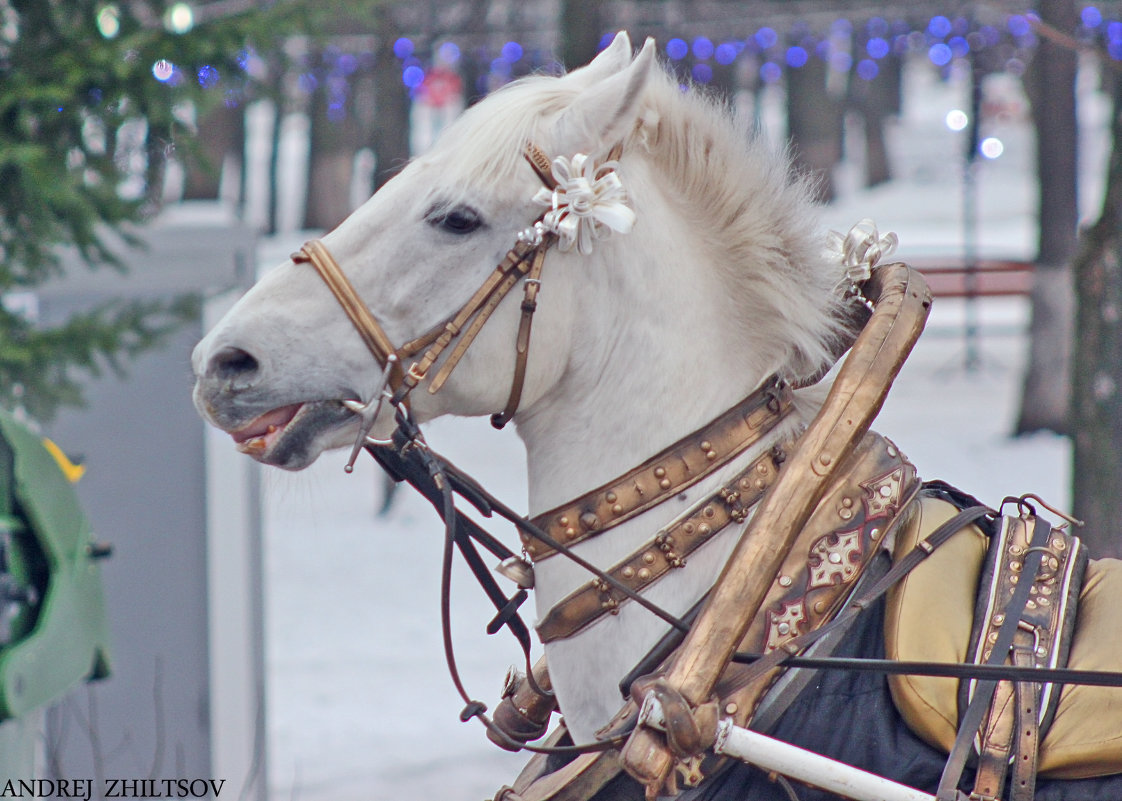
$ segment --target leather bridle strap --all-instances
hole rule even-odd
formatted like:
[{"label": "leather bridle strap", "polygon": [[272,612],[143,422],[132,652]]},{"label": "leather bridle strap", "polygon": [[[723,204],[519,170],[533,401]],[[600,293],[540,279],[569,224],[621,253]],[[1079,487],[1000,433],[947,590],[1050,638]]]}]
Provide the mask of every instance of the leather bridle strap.
[{"label": "leather bridle strap", "polygon": [[[386,365],[391,355],[396,355],[396,350],[380,325],[359,296],[337,262],[320,240],[311,240],[303,245],[300,250],[292,254],[291,258],[294,263],[310,263],[334,295],[364,342],[380,365]],[[390,379],[393,386],[399,385],[402,379],[402,370],[398,362],[391,369]]]},{"label": "leather bridle strap", "polygon": [[[554,233],[540,230],[540,216],[531,230],[533,237],[521,236],[489,277],[451,319],[399,348],[395,348],[381,326],[356,291],[322,241],[312,240],[291,256],[294,263],[310,263],[324,281],[379,364],[385,366],[394,357],[389,376],[393,404],[400,403],[425,377],[438,359],[455,339],[460,338],[429,384],[428,391],[433,394],[440,390],[485,323],[521,278],[527,277],[515,350],[515,367],[511,390],[503,411],[492,416],[492,424],[500,429],[512,418],[520,403],[526,374],[531,326],[546,251],[558,239]],[[556,188],[556,182],[550,172],[549,158],[530,142],[523,155],[547,188]],[[413,357],[423,350],[424,354],[405,371],[400,364],[401,357]]]},{"label": "leather bridle strap", "polygon": [[521,315],[515,348],[516,358],[514,375],[508,400],[502,412],[492,415],[490,424],[497,429],[502,429],[513,417],[520,403],[523,389],[528,361],[529,343],[533,316],[537,306],[536,298],[541,285],[540,279],[545,258],[546,247],[539,247],[534,254],[529,272],[524,281],[524,296],[521,308]]}]

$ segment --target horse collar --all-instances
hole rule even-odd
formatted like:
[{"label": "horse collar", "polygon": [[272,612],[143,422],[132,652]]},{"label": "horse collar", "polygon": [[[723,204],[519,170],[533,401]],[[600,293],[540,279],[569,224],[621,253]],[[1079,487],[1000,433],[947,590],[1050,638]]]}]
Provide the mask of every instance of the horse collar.
[{"label": "horse collar", "polygon": [[[777,377],[773,377],[742,401],[702,428],[684,437],[629,472],[559,507],[535,517],[533,522],[557,541],[570,546],[600,534],[656,506],[711,474],[760,441],[788,415],[793,406],[793,393],[789,383]],[[524,532],[522,539],[527,554],[535,561],[541,561],[557,552]],[[734,490],[729,490],[725,503],[731,516],[738,516],[741,506]]]}]

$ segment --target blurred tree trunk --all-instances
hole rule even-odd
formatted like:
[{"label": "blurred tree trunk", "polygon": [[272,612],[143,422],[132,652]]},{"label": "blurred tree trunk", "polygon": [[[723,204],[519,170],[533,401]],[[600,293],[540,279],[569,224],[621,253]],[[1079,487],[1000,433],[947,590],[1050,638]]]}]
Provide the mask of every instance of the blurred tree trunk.
[{"label": "blurred tree trunk", "polygon": [[[1070,263],[1076,248],[1078,221],[1077,175],[1077,127],[1075,89],[1077,53],[1043,36],[1025,78],[1035,126],[1037,146],[1036,162],[1039,187],[1039,238],[1032,295],[1029,362],[1023,385],[1021,406],[1015,432],[1021,434],[1043,429],[1067,433],[1070,398],[1073,302]],[[1043,0],[1040,6],[1042,20],[1064,33],[1075,33],[1080,22],[1074,0]]]},{"label": "blurred tree trunk", "polygon": [[1093,555],[1122,557],[1122,541],[1117,534],[1122,516],[1122,79],[1111,75],[1113,102],[1112,131],[1113,143],[1103,207],[1099,220],[1082,234],[1073,265],[1076,290],[1076,325],[1079,332],[1074,345],[1072,399],[1073,459],[1073,513],[1088,524],[1080,533]]},{"label": "blurred tree trunk", "polygon": [[599,51],[599,41],[604,32],[602,28],[604,19],[603,0],[562,0],[560,7],[560,58],[566,70],[572,70],[591,61]]},{"label": "blurred tree trunk", "polygon": [[812,54],[804,66],[786,70],[787,88],[787,132],[793,147],[793,155],[796,168],[814,177],[818,199],[825,203],[833,200],[835,193],[833,170],[841,157],[842,145],[843,103],[828,87],[829,64]]},{"label": "blurred tree trunk", "polygon": [[212,200],[219,199],[221,187],[222,168],[227,156],[233,156],[239,165],[243,159],[245,140],[245,114],[242,106],[229,107],[224,104],[219,104],[202,115],[197,122],[197,148],[190,153],[184,166],[186,171],[184,189],[184,200]]},{"label": "blurred tree trunk", "polygon": [[885,127],[887,119],[898,114],[901,108],[902,76],[902,61],[898,55],[891,53],[878,61],[879,73],[871,80],[857,79],[853,81],[849,100],[864,122],[865,160],[864,186],[874,187],[892,179],[891,163],[887,145]]},{"label": "blurred tree trunk", "polygon": [[375,55],[373,82],[375,109],[372,143],[376,161],[373,190],[376,191],[408,162],[410,155],[410,99],[407,88],[403,85],[401,67],[392,49],[392,44],[401,34],[392,16],[391,9],[381,6],[376,11],[378,43]]},{"label": "blurred tree trunk", "polygon": [[[353,88],[344,76],[328,70],[319,87],[312,93],[309,114],[309,162],[307,199],[303,227],[329,230],[339,224],[350,212],[350,190],[355,155],[364,143],[360,124],[353,107]],[[315,64],[323,60],[317,51]]]}]

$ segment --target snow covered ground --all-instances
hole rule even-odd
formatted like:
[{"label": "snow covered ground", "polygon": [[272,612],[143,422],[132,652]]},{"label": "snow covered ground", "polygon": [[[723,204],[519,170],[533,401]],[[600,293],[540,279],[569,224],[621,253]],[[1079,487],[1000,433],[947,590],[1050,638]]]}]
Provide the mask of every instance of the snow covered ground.
[{"label": "snow covered ground", "polygon": [[[515,776],[525,758],[492,747],[477,724],[459,722],[460,704],[445,670],[439,632],[438,577],[441,531],[435,512],[409,490],[399,492],[388,515],[377,515],[385,487],[368,459],[350,476],[343,474],[344,455],[328,456],[303,474],[265,473],[269,772],[271,798],[304,801],[379,801],[403,798],[480,801]],[[1035,492],[1060,507],[1068,506],[1069,444],[1050,434],[1015,440],[1007,437],[1016,409],[1025,351],[1026,301],[989,300],[978,309],[983,327],[979,370],[963,369],[962,302],[938,302],[930,326],[898,381],[876,427],[897,441],[926,478],[944,478],[994,504],[1008,493]],[[823,215],[825,225],[842,231],[864,216],[901,235],[900,256],[959,253],[962,243],[960,138],[941,124],[947,110],[962,103],[961,87],[939,84],[920,74],[922,92],[910,93],[904,118],[891,133],[900,179],[870,192],[855,189],[856,164],[842,171],[843,198]],[[1002,136],[1005,155],[978,168],[980,252],[1016,258],[1030,257],[1034,247],[1031,135],[1022,117],[993,123],[989,134]],[[512,432],[494,433],[485,421],[441,421],[429,428],[429,442],[515,507],[524,509],[523,452]],[[492,612],[480,592],[460,575],[456,603],[461,669],[469,691],[493,707],[507,666],[518,661],[518,651],[504,634],[488,638],[482,631]],[[1106,148],[1100,132],[1085,146],[1085,174],[1094,177]],[[265,243],[267,264],[290,249],[288,242]],[[1098,186],[1084,183],[1088,215],[1096,210]],[[1101,120],[1101,107],[1085,102],[1085,114]],[[517,541],[511,530],[500,529],[508,544]]]}]

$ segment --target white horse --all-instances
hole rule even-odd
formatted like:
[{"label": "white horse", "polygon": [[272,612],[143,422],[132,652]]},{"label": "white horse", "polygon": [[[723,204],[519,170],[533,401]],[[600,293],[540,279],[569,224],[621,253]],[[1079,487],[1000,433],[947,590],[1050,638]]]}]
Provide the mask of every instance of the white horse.
[{"label": "white horse", "polygon": [[[840,266],[825,259],[806,185],[791,176],[787,162],[747,133],[748,129],[697,91],[685,90],[656,64],[653,41],[633,57],[629,38],[622,33],[592,63],[561,78],[535,76],[502,89],[465,113],[429,153],[417,159],[323,240],[393,343],[411,340],[446,319],[465,301],[543,208],[533,200],[542,182],[522,156],[528,143],[555,157],[588,154],[599,164],[619,144],[618,172],[634,215],[634,229],[596,240],[591,253],[553,248],[545,261],[521,405],[514,421],[527,450],[530,512],[537,515],[606,482],[719,415],[774,375],[806,377],[825,365],[838,328]],[[353,443],[360,421],[341,401],[372,399],[382,370],[310,266],[289,262],[268,273],[199,344],[194,353],[198,410],[261,462],[289,469],[305,468],[324,451]],[[620,708],[618,681],[666,630],[666,624],[632,603],[546,650],[553,685],[575,741],[588,740]],[[512,378],[519,304],[502,302],[440,393],[412,392],[410,408],[420,422],[444,415],[482,415],[502,409]],[[796,411],[767,437],[708,478],[602,536],[576,546],[579,554],[606,569],[762,453],[800,428],[816,413],[817,401],[798,392]],[[733,525],[646,593],[673,614],[682,615],[712,585],[741,527]],[[590,577],[566,560],[549,559],[536,566],[536,604],[541,615]],[[373,434],[387,435],[388,419]]]}]

